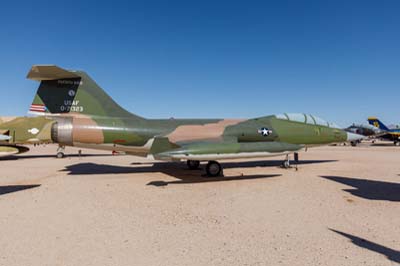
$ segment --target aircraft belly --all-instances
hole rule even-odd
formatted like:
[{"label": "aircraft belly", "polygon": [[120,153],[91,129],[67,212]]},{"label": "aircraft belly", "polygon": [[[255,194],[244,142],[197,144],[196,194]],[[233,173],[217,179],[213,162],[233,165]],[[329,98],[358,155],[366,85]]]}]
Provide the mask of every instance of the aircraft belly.
[{"label": "aircraft belly", "polygon": [[73,146],[83,148],[93,149],[100,150],[115,151],[120,152],[124,152],[128,154],[140,156],[147,156],[151,148],[154,139],[150,139],[145,145],[141,146],[132,146],[115,144],[111,143],[95,144],[85,143],[75,142],[74,141]]},{"label": "aircraft belly", "polygon": [[231,159],[236,158],[253,158],[258,157],[279,156],[295,152],[303,148],[305,146],[279,142],[256,142],[248,143],[226,142],[222,143],[214,143],[185,145],[184,147],[177,149],[156,154],[154,156],[159,159],[180,159],[203,160]]},{"label": "aircraft belly", "polygon": [[170,158],[161,157],[155,156],[156,159],[170,159],[189,160],[208,161],[212,160],[233,159],[244,159],[248,158],[269,157],[280,156],[292,153],[295,151],[285,151],[283,152],[272,153],[270,152],[251,152],[235,153],[213,154],[198,154],[200,155],[192,154],[186,154],[174,155]]}]

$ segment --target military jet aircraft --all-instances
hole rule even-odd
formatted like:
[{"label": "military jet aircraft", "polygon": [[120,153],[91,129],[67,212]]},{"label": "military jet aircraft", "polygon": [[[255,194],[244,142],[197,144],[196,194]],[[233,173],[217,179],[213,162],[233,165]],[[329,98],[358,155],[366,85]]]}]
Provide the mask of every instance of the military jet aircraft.
[{"label": "military jet aircraft", "polygon": [[[384,131],[372,125],[361,124],[357,124],[353,123],[352,125],[344,129],[345,131],[361,135],[371,138],[375,138],[386,134]],[[361,138],[360,140],[354,141],[351,142],[351,145],[354,146],[361,142]]]},{"label": "military jet aircraft", "polygon": [[381,138],[385,140],[393,141],[394,145],[400,145],[400,128],[389,128],[378,119],[379,118],[373,117],[369,117],[368,120],[369,124],[374,126],[382,130],[385,134],[380,135],[380,139]]},{"label": "military jet aircraft", "polygon": [[315,116],[306,114],[287,114],[273,115],[249,119],[147,119],[131,113],[122,108],[109,96],[83,71],[69,71],[53,65],[34,65],[28,73],[27,78],[41,82],[30,108],[31,113],[41,115],[50,116],[57,121],[52,127],[51,134],[52,140],[62,146],[71,146],[124,152],[128,154],[143,156],[149,156],[162,160],[186,160],[190,169],[197,169],[202,161],[207,161],[206,172],[208,176],[219,176],[222,172],[222,166],[216,161],[224,159],[261,157],[286,155],[285,166],[289,166],[289,155],[308,147],[339,142],[352,141],[363,137],[342,130],[333,123],[329,123]]},{"label": "military jet aircraft", "polygon": [[21,146],[24,144],[35,144],[46,143],[51,142],[51,127],[54,122],[45,117],[16,117],[12,118],[0,118],[0,157],[10,156],[11,155],[23,153],[29,151],[29,147]]}]

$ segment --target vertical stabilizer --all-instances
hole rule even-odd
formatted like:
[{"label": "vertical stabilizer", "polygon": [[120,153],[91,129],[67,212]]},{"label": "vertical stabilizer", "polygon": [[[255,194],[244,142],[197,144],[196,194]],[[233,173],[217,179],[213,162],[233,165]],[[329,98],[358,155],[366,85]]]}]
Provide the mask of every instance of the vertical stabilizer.
[{"label": "vertical stabilizer", "polygon": [[71,71],[63,69],[53,65],[34,65],[28,74],[27,78],[39,81],[40,84],[29,111],[34,114],[43,115],[66,114],[81,114],[93,116],[106,117],[134,118],[143,119],[127,111],[119,105],[98,85],[84,71]]}]

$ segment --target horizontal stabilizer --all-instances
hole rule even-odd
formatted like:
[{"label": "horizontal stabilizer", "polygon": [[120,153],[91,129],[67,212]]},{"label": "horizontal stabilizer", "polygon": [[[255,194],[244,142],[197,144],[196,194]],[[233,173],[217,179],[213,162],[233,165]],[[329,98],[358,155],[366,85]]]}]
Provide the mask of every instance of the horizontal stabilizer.
[{"label": "horizontal stabilizer", "polygon": [[54,80],[70,78],[79,78],[80,76],[75,73],[71,71],[66,70],[54,65],[33,65],[27,76],[28,79],[39,81],[46,80]]}]

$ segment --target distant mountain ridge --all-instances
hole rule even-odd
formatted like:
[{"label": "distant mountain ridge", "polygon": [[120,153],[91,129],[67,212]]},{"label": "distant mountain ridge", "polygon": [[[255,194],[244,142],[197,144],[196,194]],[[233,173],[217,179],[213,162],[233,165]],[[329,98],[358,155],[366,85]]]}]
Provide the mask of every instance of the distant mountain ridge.
[{"label": "distant mountain ridge", "polygon": [[0,117],[0,124],[3,123],[10,121],[16,118],[17,117]]}]

